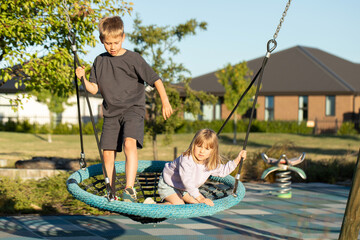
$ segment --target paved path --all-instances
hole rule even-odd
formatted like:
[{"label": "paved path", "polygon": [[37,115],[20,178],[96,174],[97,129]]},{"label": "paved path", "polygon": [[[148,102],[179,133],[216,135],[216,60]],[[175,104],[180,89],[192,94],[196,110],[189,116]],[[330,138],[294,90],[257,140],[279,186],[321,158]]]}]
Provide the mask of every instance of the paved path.
[{"label": "paved path", "polygon": [[209,217],[202,217],[187,219],[169,219],[157,224],[141,224],[130,219],[119,215],[105,216],[32,216],[28,215],[5,217],[0,217],[0,239],[66,239],[86,240],[105,239],[138,239],[142,240],[153,239],[167,239],[171,240],[184,239],[204,239],[208,240],[217,239],[234,239],[239,240],[270,239],[338,239],[350,187],[317,183],[305,184],[293,184],[293,197],[289,199],[282,199],[270,194],[275,192],[274,186],[267,184],[259,184],[245,183],[247,191],[245,198],[237,206]]}]

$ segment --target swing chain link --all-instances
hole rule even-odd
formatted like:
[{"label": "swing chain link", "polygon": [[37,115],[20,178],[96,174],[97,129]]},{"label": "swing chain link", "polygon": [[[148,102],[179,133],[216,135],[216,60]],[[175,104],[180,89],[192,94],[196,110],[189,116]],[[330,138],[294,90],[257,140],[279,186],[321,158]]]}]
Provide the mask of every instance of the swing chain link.
[{"label": "swing chain link", "polygon": [[277,44],[276,39],[282,26],[282,24],[289,8],[292,0],[288,0],[286,6],[279,23],[275,32],[272,39],[269,40],[267,44],[267,52],[266,57],[269,58],[271,53],[274,51],[277,46]]},{"label": "swing chain link", "polygon": [[72,27],[71,24],[69,13],[69,8],[67,4],[67,1],[65,0],[63,0],[63,7],[65,11],[66,16],[65,16],[66,18],[68,31],[71,32]]},{"label": "swing chain link", "polygon": [[280,22],[277,27],[276,31],[273,36],[273,40],[275,41],[282,26],[282,24],[284,21],[284,19],[290,6],[291,2],[291,0],[288,0],[288,3],[287,3],[284,11],[280,20]]},{"label": "swing chain link", "polygon": [[76,50],[75,39],[75,35],[72,30],[72,27],[69,12],[69,7],[66,0],[63,0],[63,7],[65,11],[65,16],[67,24],[66,24],[69,33],[68,38],[71,44],[72,51],[75,52]]}]

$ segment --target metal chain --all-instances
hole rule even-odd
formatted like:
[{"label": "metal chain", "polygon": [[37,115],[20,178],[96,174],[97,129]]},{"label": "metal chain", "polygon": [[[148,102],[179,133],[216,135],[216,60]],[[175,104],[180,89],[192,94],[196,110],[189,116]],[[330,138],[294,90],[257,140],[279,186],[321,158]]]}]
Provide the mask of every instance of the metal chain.
[{"label": "metal chain", "polygon": [[69,14],[69,8],[67,4],[67,1],[65,0],[63,0],[63,7],[65,11],[66,15],[67,27],[70,34],[72,27]]},{"label": "metal chain", "polygon": [[290,6],[291,2],[291,0],[289,0],[287,4],[286,5],[285,9],[280,20],[280,22],[277,27],[275,34],[273,36],[273,40],[277,40],[276,39],[284,21],[284,19]]}]

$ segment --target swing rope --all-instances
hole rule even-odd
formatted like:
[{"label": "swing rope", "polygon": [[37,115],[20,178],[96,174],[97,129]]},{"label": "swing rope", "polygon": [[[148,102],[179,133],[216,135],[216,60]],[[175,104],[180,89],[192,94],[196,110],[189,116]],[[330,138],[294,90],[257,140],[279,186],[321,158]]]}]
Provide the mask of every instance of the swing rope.
[{"label": "swing rope", "polygon": [[[217,133],[219,135],[228,121],[232,116],[235,112],[243,98],[247,93],[250,89],[258,77],[259,77],[257,84],[256,93],[255,93],[248,125],[243,146],[243,150],[246,150],[248,139],[250,132],[251,125],[252,123],[256,105],[258,96],[259,94],[262,81],[263,74],[267,63],[270,56],[277,46],[276,39],[282,26],[282,24],[289,8],[292,0],[288,0],[286,6],[276,30],[274,34],[272,39],[267,42],[267,52],[262,62],[262,65],[255,76],[246,89],[239,99],[237,103]],[[243,158],[241,158],[236,176],[235,177],[235,182],[233,190],[233,195],[236,196],[238,183],[240,180],[240,174],[243,164]]]},{"label": "swing rope", "polygon": [[[69,8],[67,4],[66,0],[63,0],[63,7],[65,11],[66,15],[67,26],[69,34],[68,35],[68,39],[71,44],[71,50],[73,54],[74,58],[74,78],[76,90],[77,100],[78,120],[79,126],[81,147],[81,151],[79,163],[83,171],[86,167],[86,164],[83,143],[82,124],[81,119],[80,106],[80,102],[78,82],[76,74],[76,70],[77,66],[81,66],[77,53],[76,40],[76,36],[72,29],[69,13]],[[95,137],[99,154],[102,164],[103,174],[104,174],[108,200],[111,201],[115,199],[115,194],[112,190],[110,186],[110,182],[108,176],[105,166],[103,155],[101,150],[99,138],[92,111],[88,94],[83,77],[82,76],[80,80],[84,91],[86,100]]]}]

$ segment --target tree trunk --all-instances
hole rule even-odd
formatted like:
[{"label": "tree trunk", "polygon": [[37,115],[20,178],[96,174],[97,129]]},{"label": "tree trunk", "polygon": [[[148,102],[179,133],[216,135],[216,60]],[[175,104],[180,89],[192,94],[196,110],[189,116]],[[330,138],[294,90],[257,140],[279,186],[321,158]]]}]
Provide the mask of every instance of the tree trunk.
[{"label": "tree trunk", "polygon": [[357,161],[353,177],[352,185],[350,191],[344,216],[340,234],[339,240],[354,240],[358,239],[360,227],[360,190],[359,192],[360,186],[360,166],[359,162],[360,156],[360,149],[357,157]]},{"label": "tree trunk", "polygon": [[51,110],[50,112],[50,122],[49,126],[48,141],[50,143],[52,143],[52,133],[53,129],[52,131],[53,127],[53,116]]},{"label": "tree trunk", "polygon": [[151,117],[150,121],[152,121],[152,135],[153,153],[153,158],[154,160],[158,160],[157,142],[157,138],[156,127],[156,110],[155,99],[154,92],[153,90],[153,94],[152,98],[153,102],[151,104]]},{"label": "tree trunk", "polygon": [[157,137],[156,133],[152,135],[154,136],[152,138],[153,150],[153,156],[154,160],[158,160],[157,144]]},{"label": "tree trunk", "polygon": [[234,117],[233,121],[234,120],[233,122],[234,124],[234,129],[233,134],[234,132],[233,139],[233,144],[236,144],[237,142],[236,138],[237,130],[237,115],[235,112]]}]

